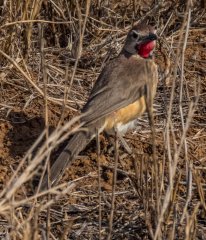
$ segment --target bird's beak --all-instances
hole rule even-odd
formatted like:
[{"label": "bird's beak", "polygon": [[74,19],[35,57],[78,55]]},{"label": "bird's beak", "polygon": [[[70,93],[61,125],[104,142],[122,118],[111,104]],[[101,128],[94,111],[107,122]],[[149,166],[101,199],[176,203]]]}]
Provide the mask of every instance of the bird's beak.
[{"label": "bird's beak", "polygon": [[142,43],[152,41],[157,40],[157,35],[154,33],[149,33],[149,35],[145,36],[142,38],[141,37],[141,41]]},{"label": "bird's beak", "polygon": [[154,33],[150,33],[148,37],[148,40],[154,41],[152,40],[157,40],[157,35]]}]

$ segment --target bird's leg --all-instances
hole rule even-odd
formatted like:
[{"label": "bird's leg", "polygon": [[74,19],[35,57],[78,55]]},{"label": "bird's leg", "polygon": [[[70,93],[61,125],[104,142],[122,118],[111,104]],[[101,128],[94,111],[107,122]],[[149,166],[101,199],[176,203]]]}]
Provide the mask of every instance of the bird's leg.
[{"label": "bird's leg", "polygon": [[[131,155],[133,151],[132,150],[129,146],[125,139],[123,137],[121,133],[117,130],[115,131],[117,131],[117,135],[123,148],[124,148],[129,155]],[[106,136],[109,142],[112,146],[113,147],[109,148],[108,152],[111,153],[114,149],[114,142],[112,136],[107,133],[105,133]],[[124,155],[123,158],[125,157]]]},{"label": "bird's leg", "polygon": [[117,130],[117,135],[123,147],[130,156],[132,153],[132,149],[131,149],[126,141],[121,133]]}]

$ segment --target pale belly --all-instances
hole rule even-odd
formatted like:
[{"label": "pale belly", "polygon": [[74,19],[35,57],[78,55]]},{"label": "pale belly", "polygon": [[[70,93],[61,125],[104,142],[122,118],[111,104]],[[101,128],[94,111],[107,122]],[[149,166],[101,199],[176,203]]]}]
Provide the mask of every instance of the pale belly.
[{"label": "pale belly", "polygon": [[117,124],[117,129],[120,133],[124,134],[128,131],[135,128],[137,124],[137,120],[136,119],[134,120],[129,122],[125,124]]}]

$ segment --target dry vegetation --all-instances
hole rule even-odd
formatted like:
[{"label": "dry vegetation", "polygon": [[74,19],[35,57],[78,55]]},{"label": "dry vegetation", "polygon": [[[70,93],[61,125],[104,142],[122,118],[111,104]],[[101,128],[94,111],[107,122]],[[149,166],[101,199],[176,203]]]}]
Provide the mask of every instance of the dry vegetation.
[{"label": "dry vegetation", "polygon": [[[24,1],[0,0],[0,128],[0,239],[155,239],[206,239],[206,116],[206,81],[205,77],[206,51],[206,19],[205,12],[206,2],[202,0],[185,1],[171,0],[124,0],[120,1],[112,0],[32,0]],[[107,140],[101,135],[100,156],[96,155],[96,144],[94,140],[83,153],[85,157],[78,158],[66,172],[59,186],[44,192],[39,192],[38,183],[49,159],[55,159],[63,148],[65,139],[78,128],[78,113],[104,64],[117,55],[123,43],[126,33],[133,23],[144,20],[157,27],[159,39],[155,54],[160,76],[157,96],[155,100],[155,150],[151,136],[151,132],[146,115],[139,119],[136,131],[126,134],[126,139],[133,149],[133,157],[128,156],[120,147],[119,153],[120,157],[117,169],[117,177],[113,215],[111,219],[112,197],[112,181],[114,161],[114,153],[109,153]],[[98,172],[100,173],[100,187],[98,181]]]}]

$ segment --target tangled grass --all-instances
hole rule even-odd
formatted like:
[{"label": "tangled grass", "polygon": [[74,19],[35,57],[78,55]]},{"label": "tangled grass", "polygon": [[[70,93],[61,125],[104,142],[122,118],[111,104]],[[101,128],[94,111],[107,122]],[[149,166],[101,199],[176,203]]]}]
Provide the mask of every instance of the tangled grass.
[{"label": "tangled grass", "polygon": [[[206,148],[205,144],[206,136],[205,109],[206,95],[205,72],[206,54],[205,50],[206,32],[205,1],[179,1],[175,0],[157,1],[124,0],[120,1],[95,0],[79,1],[60,0],[4,1],[0,2],[0,79],[1,83],[0,102],[0,163],[1,183],[0,204],[0,239],[177,239],[206,239],[205,203],[206,191]],[[57,147],[79,128],[78,121],[78,112],[87,99],[90,89],[104,65],[120,51],[126,34],[133,24],[140,21],[145,21],[155,26],[159,37],[156,53],[156,61],[159,67],[159,84],[154,106],[155,112],[155,144],[151,139],[151,132],[146,115],[139,119],[137,129],[125,137],[134,150],[133,157],[120,158],[116,171],[117,179],[114,192],[112,155],[103,148],[106,144],[104,138],[100,144],[100,154],[96,154],[96,145],[94,141],[87,150],[87,157],[78,159],[66,173],[60,185],[43,192],[39,191],[38,180],[46,169],[46,162],[56,157]],[[157,149],[153,153],[153,143]],[[116,153],[123,154],[120,148]]]}]

